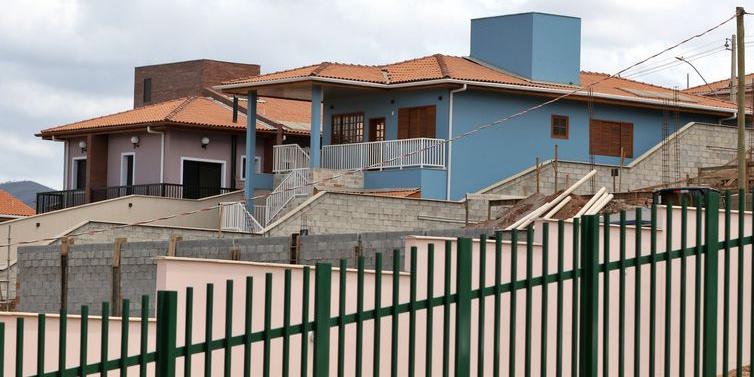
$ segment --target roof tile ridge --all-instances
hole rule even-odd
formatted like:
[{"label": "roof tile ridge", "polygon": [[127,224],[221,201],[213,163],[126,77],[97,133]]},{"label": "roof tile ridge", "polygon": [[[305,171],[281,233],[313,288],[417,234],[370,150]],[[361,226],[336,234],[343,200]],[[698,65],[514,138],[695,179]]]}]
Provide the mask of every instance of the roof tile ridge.
[{"label": "roof tile ridge", "polygon": [[598,72],[592,71],[582,71],[582,73],[599,75],[604,76],[623,81],[632,83],[636,83],[649,86],[654,88],[666,90],[671,91],[677,91],[682,94],[686,96],[690,96],[696,98],[711,100],[723,103],[729,103],[729,102],[709,97],[694,93],[686,92],[680,89],[671,88],[648,82],[637,80],[624,77],[612,75],[605,73]]},{"label": "roof tile ridge", "polygon": [[333,64],[330,62],[322,62],[314,69],[313,69],[309,75],[310,76],[317,76],[324,70]]},{"label": "roof tile ridge", "polygon": [[188,97],[165,117],[165,120],[172,121],[174,116],[175,116],[180,112],[189,104],[198,98],[195,96],[191,96],[189,97]]},{"label": "roof tile ridge", "polygon": [[433,55],[440,69],[442,77],[445,78],[450,78],[450,77],[447,65],[445,61],[445,56],[441,54],[438,53]]}]

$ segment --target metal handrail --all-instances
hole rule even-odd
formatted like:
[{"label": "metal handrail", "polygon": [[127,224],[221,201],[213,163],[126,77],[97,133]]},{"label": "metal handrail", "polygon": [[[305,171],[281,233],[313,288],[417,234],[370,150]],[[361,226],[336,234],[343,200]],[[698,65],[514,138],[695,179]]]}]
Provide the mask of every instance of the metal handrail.
[{"label": "metal handrail", "polygon": [[346,144],[330,145],[322,147],[322,167],[333,169],[374,169],[416,167],[433,167],[442,168],[446,167],[445,154],[445,140],[430,138],[407,139]]}]

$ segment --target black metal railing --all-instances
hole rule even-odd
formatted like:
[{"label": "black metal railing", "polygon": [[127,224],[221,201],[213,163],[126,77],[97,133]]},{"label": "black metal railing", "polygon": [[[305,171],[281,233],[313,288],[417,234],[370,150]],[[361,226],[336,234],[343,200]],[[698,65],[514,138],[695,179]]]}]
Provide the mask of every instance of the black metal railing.
[{"label": "black metal railing", "polygon": [[[144,184],[125,186],[116,186],[92,190],[89,202],[94,202],[122,197],[130,195],[136,195],[155,196],[172,198],[199,199],[216,195],[225,194],[236,190],[230,188],[160,183],[154,184]],[[67,190],[63,191],[42,192],[37,194],[37,213],[43,213],[77,206],[88,203],[84,190]]]}]

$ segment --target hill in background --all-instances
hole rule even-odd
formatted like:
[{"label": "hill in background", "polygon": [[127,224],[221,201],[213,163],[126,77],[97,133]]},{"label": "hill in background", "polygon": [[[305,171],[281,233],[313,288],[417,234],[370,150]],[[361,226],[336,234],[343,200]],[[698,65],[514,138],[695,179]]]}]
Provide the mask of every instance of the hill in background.
[{"label": "hill in background", "polygon": [[36,209],[36,195],[38,192],[53,191],[53,189],[33,181],[12,181],[10,182],[0,183],[0,189],[4,190],[8,192],[31,207]]}]

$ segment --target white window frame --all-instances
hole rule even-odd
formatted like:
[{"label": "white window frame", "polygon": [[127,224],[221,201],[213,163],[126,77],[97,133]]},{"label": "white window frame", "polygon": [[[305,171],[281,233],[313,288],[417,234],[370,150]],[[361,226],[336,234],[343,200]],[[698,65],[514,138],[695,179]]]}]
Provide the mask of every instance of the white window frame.
[{"label": "white window frame", "polygon": [[87,160],[87,157],[83,156],[85,157],[74,157],[71,159],[70,180],[70,184],[69,188],[73,190],[77,185],[77,176],[76,172],[78,168],[78,161],[85,160],[83,161]]},{"label": "white window frame", "polygon": [[223,188],[227,187],[226,184],[226,166],[227,164],[225,160],[219,160],[196,158],[192,157],[180,156],[180,184],[182,185],[184,184],[183,179],[184,173],[183,168],[184,170],[184,161],[193,161],[202,162],[217,163],[221,164],[221,187]]},{"label": "white window frame", "polygon": [[120,173],[120,186],[125,186],[127,181],[126,173],[125,156],[132,156],[133,160],[132,181],[135,186],[136,182],[135,179],[136,167],[136,163],[135,152],[125,152],[121,154]]},{"label": "white window frame", "polygon": [[[246,161],[246,155],[241,155],[241,162],[240,164],[241,168],[240,178],[241,182],[246,180],[246,171],[245,167]],[[262,157],[260,156],[255,156],[254,160],[255,174],[261,174],[262,172]]]}]

